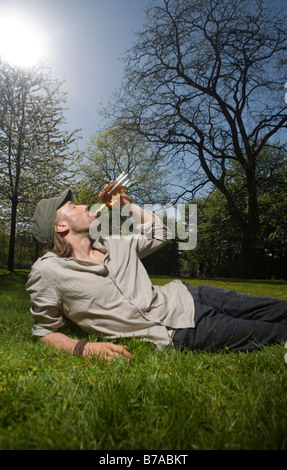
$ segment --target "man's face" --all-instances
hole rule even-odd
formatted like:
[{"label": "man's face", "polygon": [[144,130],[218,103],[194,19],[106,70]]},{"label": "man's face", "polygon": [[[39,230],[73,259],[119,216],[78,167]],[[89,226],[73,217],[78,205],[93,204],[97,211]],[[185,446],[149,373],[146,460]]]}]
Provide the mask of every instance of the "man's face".
[{"label": "man's face", "polygon": [[79,233],[83,233],[88,232],[91,223],[95,217],[89,214],[87,205],[76,205],[71,201],[67,201],[64,205],[60,207],[59,211],[65,216],[63,221],[67,224],[67,228],[72,230],[74,232]]}]

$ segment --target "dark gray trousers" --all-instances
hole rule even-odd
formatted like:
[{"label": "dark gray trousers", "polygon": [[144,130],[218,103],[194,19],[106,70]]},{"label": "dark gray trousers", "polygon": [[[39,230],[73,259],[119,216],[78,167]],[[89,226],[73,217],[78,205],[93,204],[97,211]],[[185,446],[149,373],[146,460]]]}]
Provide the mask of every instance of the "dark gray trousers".
[{"label": "dark gray trousers", "polygon": [[255,296],[217,288],[207,285],[193,286],[185,284],[193,297],[195,305],[195,328],[179,329],[174,333],[174,343],[175,347],[183,346],[191,350],[195,349],[208,351],[227,350],[234,350],[243,351],[256,349],[263,345],[287,341],[287,302],[269,297]]}]

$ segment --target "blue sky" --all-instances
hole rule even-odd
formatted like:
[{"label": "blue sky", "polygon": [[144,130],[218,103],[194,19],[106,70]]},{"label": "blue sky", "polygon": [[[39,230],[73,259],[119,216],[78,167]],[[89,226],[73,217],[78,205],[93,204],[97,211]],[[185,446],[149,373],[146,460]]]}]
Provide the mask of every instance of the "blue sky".
[{"label": "blue sky", "polygon": [[101,102],[105,103],[112,93],[121,84],[123,65],[119,58],[132,44],[135,40],[135,31],[139,30],[145,21],[144,9],[148,0],[0,0],[0,16],[2,12],[28,22],[31,28],[35,28],[45,37],[45,49],[52,71],[53,77],[66,82],[62,86],[62,91],[68,91],[67,105],[70,111],[65,112],[69,131],[82,127],[81,135],[83,138],[79,145],[84,148],[91,135],[99,129],[101,124],[98,112]]},{"label": "blue sky", "polygon": [[[69,131],[80,127],[82,139],[80,146],[85,147],[91,135],[101,128],[100,117],[98,113],[101,101],[105,104],[112,93],[121,84],[123,65],[119,59],[122,54],[129,48],[136,39],[134,32],[138,31],[145,24],[145,15],[144,10],[149,0],[0,0],[0,16],[3,11],[16,15],[29,23],[45,36],[46,51],[54,78],[65,80],[61,90],[69,92],[67,104],[69,110],[65,112]],[[287,0],[271,0],[271,4],[287,7]]]}]

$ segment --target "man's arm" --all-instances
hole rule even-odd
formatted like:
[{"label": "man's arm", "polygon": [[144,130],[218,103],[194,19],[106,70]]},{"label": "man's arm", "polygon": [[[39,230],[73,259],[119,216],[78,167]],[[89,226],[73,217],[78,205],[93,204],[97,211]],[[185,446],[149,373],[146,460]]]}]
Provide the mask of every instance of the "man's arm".
[{"label": "man's arm", "polygon": [[121,201],[121,215],[130,215],[135,222],[137,246],[138,254],[141,259],[149,255],[163,246],[168,243],[169,240],[173,238],[173,233],[162,221],[159,217],[134,203],[129,201],[129,197],[123,193],[120,195]]},{"label": "man's arm", "polygon": [[[97,355],[106,360],[110,360],[119,357],[123,357],[127,359],[131,358],[131,354],[126,350],[126,346],[118,345],[112,343],[106,342],[89,342],[84,346],[83,356],[92,356]],[[69,337],[62,333],[55,332],[57,333],[51,333],[40,339],[43,344],[48,344],[53,347],[67,352],[73,354],[75,346],[78,342],[78,340]]]},{"label": "man's arm", "polygon": [[[35,321],[33,328],[33,336],[40,338],[42,343],[67,352],[73,354],[78,340],[69,337],[62,333],[56,331],[64,325],[64,320],[61,311],[61,303],[55,288],[51,285],[37,269],[33,268],[30,274],[29,279],[26,285],[27,292],[29,292],[31,299],[30,311]],[[83,356],[92,355],[98,355],[105,359],[109,360],[113,358],[122,356],[128,359],[130,355],[126,349],[126,347],[106,342],[88,342],[85,346]]]}]

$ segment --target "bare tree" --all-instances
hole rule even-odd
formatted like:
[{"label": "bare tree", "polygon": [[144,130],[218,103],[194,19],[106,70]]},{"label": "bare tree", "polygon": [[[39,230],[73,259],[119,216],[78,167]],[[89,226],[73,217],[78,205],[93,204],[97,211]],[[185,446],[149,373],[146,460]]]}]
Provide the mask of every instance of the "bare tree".
[{"label": "bare tree", "polygon": [[8,270],[14,271],[14,251],[16,231],[16,223],[18,207],[34,203],[35,197],[42,197],[63,186],[71,156],[69,145],[74,141],[74,133],[68,134],[64,129],[63,105],[66,99],[66,95],[60,91],[60,83],[56,80],[51,79],[50,71],[45,68],[44,64],[32,70],[17,69],[1,61],[0,66],[0,181],[1,209],[10,215],[10,237],[8,261]]},{"label": "bare tree", "polygon": [[[134,47],[126,53],[126,69],[125,86],[118,94],[112,114],[116,117],[133,124],[133,129],[145,135],[166,154],[167,162],[181,169],[181,191],[178,196],[192,197],[194,191],[210,183],[222,192],[226,198],[231,216],[241,234],[240,274],[245,277],[251,274],[252,261],[259,229],[256,170],[259,153],[267,146],[277,146],[274,141],[287,126],[286,105],[284,101],[284,84],[286,80],[287,46],[287,21],[283,13],[270,8],[264,0],[163,0],[157,2],[147,9],[147,22]],[[236,161],[242,166],[247,195],[243,211],[228,183],[227,171],[232,161]]]}]

